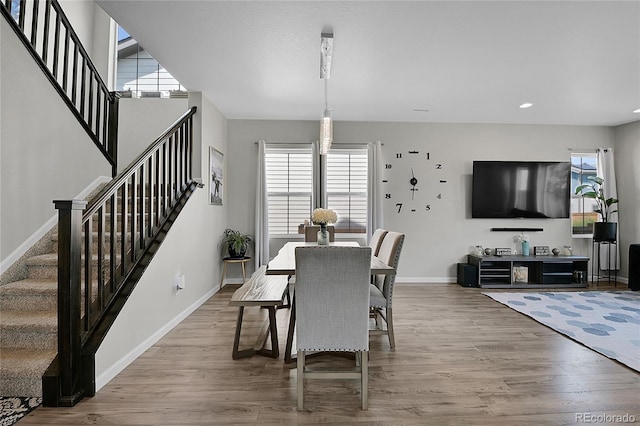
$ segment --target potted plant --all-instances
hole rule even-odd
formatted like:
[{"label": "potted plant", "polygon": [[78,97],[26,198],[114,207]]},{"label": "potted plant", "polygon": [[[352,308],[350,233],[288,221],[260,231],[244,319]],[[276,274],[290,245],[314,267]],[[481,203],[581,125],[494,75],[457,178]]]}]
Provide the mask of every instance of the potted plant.
[{"label": "potted plant", "polygon": [[619,210],[614,210],[612,206],[620,201],[614,197],[605,198],[603,189],[604,185],[604,179],[597,176],[589,176],[587,179],[589,183],[581,185],[576,188],[575,193],[587,198],[595,199],[596,207],[594,211],[600,214],[602,221],[594,223],[594,228],[593,237],[594,241],[615,241],[617,232],[617,223],[613,222],[609,222],[612,214]]},{"label": "potted plant", "polygon": [[225,248],[228,252],[230,258],[244,258],[249,245],[253,243],[252,237],[239,231],[227,228],[224,232],[220,245],[223,250],[223,252]]}]

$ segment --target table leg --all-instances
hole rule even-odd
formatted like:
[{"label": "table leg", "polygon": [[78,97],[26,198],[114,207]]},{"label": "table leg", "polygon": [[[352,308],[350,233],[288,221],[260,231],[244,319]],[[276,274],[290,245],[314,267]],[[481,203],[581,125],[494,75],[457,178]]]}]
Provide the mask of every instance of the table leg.
[{"label": "table leg", "polygon": [[246,281],[246,277],[245,266],[245,262],[243,262],[245,261],[241,262],[242,269],[243,281],[243,285]]},{"label": "table leg", "polygon": [[285,363],[289,363],[296,362],[296,358],[292,357],[291,352],[293,344],[293,340],[295,329],[295,318],[296,314],[295,299],[295,292],[294,294],[293,300],[291,305],[289,323],[284,357]]}]

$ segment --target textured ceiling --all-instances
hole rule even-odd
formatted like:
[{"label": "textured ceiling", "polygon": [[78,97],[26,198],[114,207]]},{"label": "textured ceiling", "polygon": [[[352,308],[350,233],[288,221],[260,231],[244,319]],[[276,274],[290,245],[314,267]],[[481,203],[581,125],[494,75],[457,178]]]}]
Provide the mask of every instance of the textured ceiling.
[{"label": "textured ceiling", "polygon": [[[588,125],[616,125],[640,119],[640,115],[631,111],[640,108],[640,1],[304,1],[139,1],[97,0],[100,5],[190,91],[201,91],[228,119],[319,119],[324,101],[324,82],[319,78],[320,34],[331,30],[334,34],[333,65],[328,87],[328,103],[334,110],[334,120],[496,123],[531,123]],[[517,107],[526,101],[534,104],[529,110]]]}]

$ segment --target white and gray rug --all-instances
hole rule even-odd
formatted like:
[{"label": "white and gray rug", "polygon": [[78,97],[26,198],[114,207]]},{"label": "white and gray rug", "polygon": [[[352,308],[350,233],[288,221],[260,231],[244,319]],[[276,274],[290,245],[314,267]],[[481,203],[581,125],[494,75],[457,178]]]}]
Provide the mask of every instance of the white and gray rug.
[{"label": "white and gray rug", "polygon": [[32,397],[0,397],[0,426],[9,426],[13,425],[30,412],[39,406],[42,402],[42,398]]},{"label": "white and gray rug", "polygon": [[640,372],[640,293],[628,291],[585,291],[583,292],[519,292],[483,292],[489,297],[559,332],[608,357],[616,360]]}]

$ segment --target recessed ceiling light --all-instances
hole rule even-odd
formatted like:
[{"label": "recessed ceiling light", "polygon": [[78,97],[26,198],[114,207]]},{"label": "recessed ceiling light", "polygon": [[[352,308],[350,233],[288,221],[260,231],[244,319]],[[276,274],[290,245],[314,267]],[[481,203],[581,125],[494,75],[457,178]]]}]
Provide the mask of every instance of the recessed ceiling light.
[{"label": "recessed ceiling light", "polygon": [[534,105],[531,103],[524,103],[520,105],[519,108],[524,109],[529,108]]},{"label": "recessed ceiling light", "polygon": [[633,113],[640,113],[640,108],[635,110],[634,109]]},{"label": "recessed ceiling light", "polygon": [[413,111],[416,112],[429,112],[429,109],[423,108],[414,108]]}]

